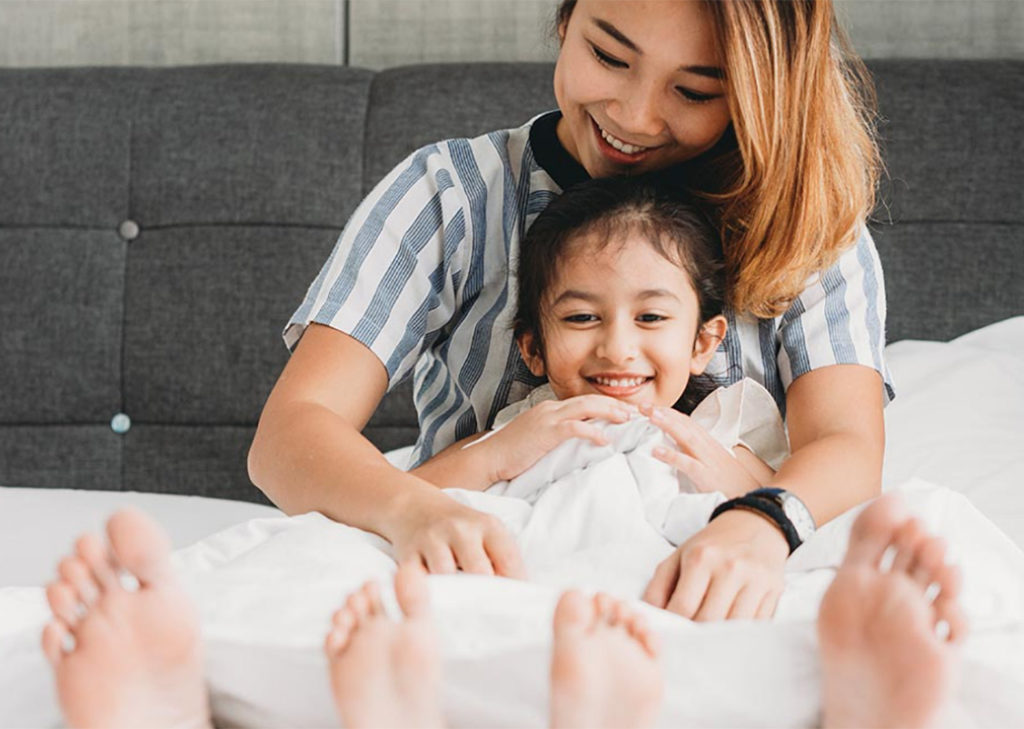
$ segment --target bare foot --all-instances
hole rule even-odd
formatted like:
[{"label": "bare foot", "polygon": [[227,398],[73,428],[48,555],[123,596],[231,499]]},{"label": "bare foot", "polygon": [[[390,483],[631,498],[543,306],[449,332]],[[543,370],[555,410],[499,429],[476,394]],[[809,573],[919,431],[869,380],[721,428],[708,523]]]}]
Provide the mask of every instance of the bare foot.
[{"label": "bare foot", "polygon": [[931,726],[951,688],[956,660],[954,645],[964,637],[967,626],[957,601],[960,586],[959,571],[945,563],[945,546],[941,539],[928,535],[918,520],[906,517],[899,499],[888,494],[871,503],[855,521],[846,557],[823,600],[819,614],[818,629],[823,671],[824,727],[902,727],[908,729]]},{"label": "bare foot", "polygon": [[640,617],[619,601],[601,593],[589,600],[574,590],[562,595],[556,608],[554,622],[553,654],[551,668],[551,728],[556,729],[579,727],[589,729],[616,729],[649,727],[654,723],[661,705],[663,684],[654,640]]},{"label": "bare foot", "polygon": [[[140,511],[128,509],[116,512],[106,523],[110,549],[92,534],[78,539],[74,555],[64,558],[58,566],[58,579],[47,587],[47,597],[54,617],[43,630],[42,646],[55,672],[59,702],[67,725],[73,727],[138,728],[177,728],[211,726],[204,678],[196,612],[177,582],[169,563],[170,543],[158,525]],[[138,582],[137,590],[122,584],[122,569]]]},{"label": "bare foot", "polygon": [[439,702],[440,676],[440,658],[430,610],[425,571],[420,566],[402,565],[395,576],[395,590],[405,619],[396,622],[385,614],[376,583],[370,581],[348,598],[344,606],[333,615],[331,628],[325,640],[332,689],[337,709],[345,727],[352,729],[387,727],[404,729],[442,727],[443,723]]}]

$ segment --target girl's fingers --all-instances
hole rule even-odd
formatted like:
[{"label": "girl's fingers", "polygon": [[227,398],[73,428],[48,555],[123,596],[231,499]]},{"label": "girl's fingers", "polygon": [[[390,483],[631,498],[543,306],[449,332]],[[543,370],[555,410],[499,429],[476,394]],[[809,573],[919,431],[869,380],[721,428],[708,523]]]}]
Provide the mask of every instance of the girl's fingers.
[{"label": "girl's fingers", "polygon": [[651,422],[662,430],[678,445],[680,449],[701,461],[709,461],[715,456],[715,448],[721,449],[720,445],[712,440],[706,431],[695,423],[687,416],[674,410],[661,408],[654,408],[650,416]]},{"label": "girl's fingers", "polygon": [[665,560],[657,567],[653,576],[648,584],[642,597],[643,601],[661,609],[665,608],[678,580],[679,574],[679,562],[677,553],[673,553],[669,558]]},{"label": "girl's fingers", "polygon": [[593,424],[581,421],[571,420],[560,423],[561,429],[561,441],[577,438],[588,440],[600,446],[607,445],[608,441],[601,428]]},{"label": "girl's fingers", "polygon": [[706,470],[705,465],[695,458],[686,454],[667,447],[662,446],[655,448],[652,452],[655,458],[668,464],[688,477],[690,481],[699,486],[704,487],[702,476]]},{"label": "girl's fingers", "polygon": [[561,401],[561,406],[558,411],[561,418],[566,419],[592,419],[601,418],[618,422],[623,422],[629,419],[636,410],[634,406],[607,396],[599,395],[583,395]]}]

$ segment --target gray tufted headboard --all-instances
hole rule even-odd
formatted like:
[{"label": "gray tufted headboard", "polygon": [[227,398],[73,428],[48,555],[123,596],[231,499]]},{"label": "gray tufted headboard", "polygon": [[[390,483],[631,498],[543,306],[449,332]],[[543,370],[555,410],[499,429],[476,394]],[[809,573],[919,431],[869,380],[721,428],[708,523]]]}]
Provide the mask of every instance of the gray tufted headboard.
[{"label": "gray tufted headboard", "polygon": [[[176,68],[0,69],[0,337],[0,485],[158,491],[262,501],[246,474],[246,454],[263,402],[288,357],[279,332],[328,254],[347,217],[370,187],[411,150],[430,141],[517,125],[553,104],[549,64],[464,64],[399,68],[377,73],[355,68],[276,65],[243,65]],[[883,259],[889,301],[888,338],[946,339],[1011,315],[1024,314],[1024,61],[881,61],[870,64],[878,84],[889,176],[873,229]],[[390,393],[365,431],[384,450],[413,442],[416,426],[407,383]]]}]

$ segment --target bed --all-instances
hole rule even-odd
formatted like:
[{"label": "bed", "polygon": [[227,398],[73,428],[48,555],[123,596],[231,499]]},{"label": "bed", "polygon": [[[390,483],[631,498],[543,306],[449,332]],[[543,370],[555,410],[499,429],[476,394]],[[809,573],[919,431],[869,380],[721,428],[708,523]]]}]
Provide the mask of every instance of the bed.
[{"label": "bed", "polygon": [[[99,526],[104,513],[128,503],[153,513],[173,538],[178,566],[201,607],[208,650],[208,678],[217,721],[228,726],[325,726],[335,722],[320,645],[330,611],[366,577],[386,578],[394,568],[383,543],[369,538],[356,549],[347,531],[316,514],[287,518],[271,507],[199,497],[129,493],[48,491],[8,488],[0,491],[2,545],[27,556],[24,560],[4,560],[0,596],[1,726],[56,726],[60,723],[48,671],[37,646],[46,613],[41,586],[75,533]],[[951,720],[956,725],[1009,726],[1024,723],[1024,554],[1024,448],[1024,317],[1016,317],[945,343],[903,340],[886,350],[901,395],[887,409],[886,489],[898,490],[927,523],[946,536],[967,574],[964,600],[973,629],[963,654],[964,672]],[[784,601],[774,622],[700,625],[651,609],[650,619],[664,641],[668,695],[659,726],[813,726],[819,709],[813,619],[818,598],[833,573],[827,559],[812,565],[805,558],[796,599]],[[550,647],[549,623],[558,586],[470,576],[430,577],[444,653],[444,703],[451,726],[542,726],[546,715],[546,668]],[[579,561],[578,585],[596,587],[585,566]],[[750,698],[740,703],[730,698],[738,689]],[[936,497],[933,484],[949,489]],[[832,549],[841,555],[842,538]]]}]

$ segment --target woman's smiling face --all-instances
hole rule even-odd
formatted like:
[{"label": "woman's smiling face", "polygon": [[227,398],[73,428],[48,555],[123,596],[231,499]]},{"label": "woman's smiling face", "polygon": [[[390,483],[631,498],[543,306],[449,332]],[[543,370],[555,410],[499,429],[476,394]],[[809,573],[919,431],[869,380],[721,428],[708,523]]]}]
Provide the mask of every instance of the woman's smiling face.
[{"label": "woman's smiling face", "polygon": [[559,29],[562,44],[554,76],[555,96],[563,115],[556,130],[563,147],[594,177],[641,174],[691,159],[712,147],[727,129],[730,119],[723,76],[711,20],[702,0],[578,0],[567,23]]}]

